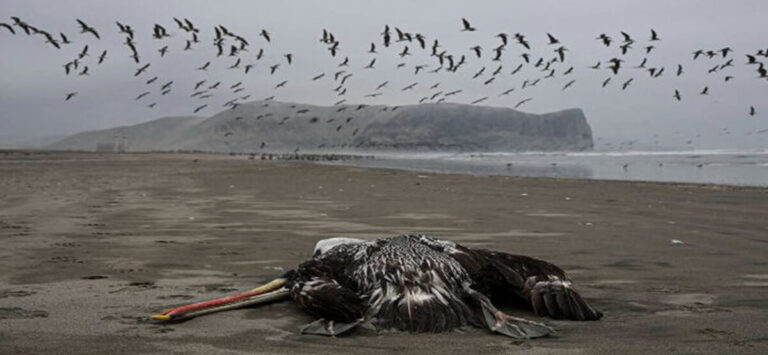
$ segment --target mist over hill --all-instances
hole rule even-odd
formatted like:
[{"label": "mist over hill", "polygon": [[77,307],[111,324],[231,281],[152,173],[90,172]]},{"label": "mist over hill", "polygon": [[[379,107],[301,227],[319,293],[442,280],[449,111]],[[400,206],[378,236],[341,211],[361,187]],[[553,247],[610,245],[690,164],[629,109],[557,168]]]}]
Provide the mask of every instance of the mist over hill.
[{"label": "mist over hill", "polygon": [[273,101],[253,101],[218,113],[210,117],[188,116],[162,118],[136,125],[79,133],[65,138],[45,148],[53,150],[83,150],[166,151],[253,152],[315,151],[327,149],[404,150],[431,151],[516,151],[587,150],[593,147],[591,129],[581,109],[572,109],[546,114],[530,114],[507,108],[488,107],[449,103],[412,105],[399,107],[354,105],[319,106]]}]

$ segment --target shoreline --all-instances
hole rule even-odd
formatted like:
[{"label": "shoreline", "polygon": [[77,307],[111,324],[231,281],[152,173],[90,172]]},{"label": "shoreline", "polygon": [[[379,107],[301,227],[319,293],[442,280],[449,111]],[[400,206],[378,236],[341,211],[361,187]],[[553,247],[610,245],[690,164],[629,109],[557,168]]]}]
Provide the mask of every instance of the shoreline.
[{"label": "shoreline", "polygon": [[[292,153],[227,153],[196,151],[166,152],[110,152],[76,151],[23,150],[7,149],[0,149],[0,156],[11,156],[18,153],[27,156],[36,154],[41,155],[72,155],[91,156],[95,155],[104,156],[172,156],[176,155],[189,156],[199,155],[213,157],[246,157],[250,160],[294,162],[300,163],[304,162],[322,165],[346,167],[356,167],[365,169],[413,172],[448,175],[487,176],[506,177],[518,179],[536,179],[562,181],[584,181],[649,184],[657,184],[677,186],[693,186],[719,188],[726,188],[768,191],[768,182],[765,186],[757,185],[730,184],[703,182],[686,182],[670,181],[593,178],[536,176],[519,176],[500,173],[475,173],[467,171],[443,171],[414,167],[369,166],[365,165],[357,165],[345,162],[349,161],[372,160],[383,161],[399,159],[388,158],[385,152],[382,157],[376,153],[367,154],[349,153],[304,153],[300,154]],[[540,153],[546,155],[545,152],[531,153],[536,155]],[[560,156],[557,154],[552,152],[552,156]],[[500,153],[504,154],[519,154],[517,153]],[[524,156],[528,154],[520,154]]]},{"label": "shoreline", "polygon": [[684,187],[695,187],[719,189],[750,190],[758,190],[762,192],[768,192],[768,186],[734,185],[711,183],[681,182],[667,181],[637,180],[621,180],[568,177],[552,177],[514,176],[499,174],[479,174],[456,172],[446,172],[438,171],[401,168],[389,167],[382,167],[360,166],[352,164],[348,164],[328,162],[319,162],[315,164],[331,166],[350,167],[355,167],[363,169],[410,172],[417,173],[424,173],[442,175],[459,175],[483,177],[487,176],[492,177],[505,177],[514,179],[531,180],[538,180],[565,181],[615,183],[638,184],[665,185]]}]

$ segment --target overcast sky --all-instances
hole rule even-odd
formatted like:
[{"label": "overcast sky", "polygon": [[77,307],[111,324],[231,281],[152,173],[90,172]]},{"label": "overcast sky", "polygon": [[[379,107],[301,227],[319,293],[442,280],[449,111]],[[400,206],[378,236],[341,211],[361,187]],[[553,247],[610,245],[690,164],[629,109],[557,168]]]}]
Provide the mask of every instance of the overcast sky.
[{"label": "overcast sky", "polygon": [[[731,148],[768,147],[768,133],[754,133],[768,128],[768,80],[757,78],[756,66],[745,66],[745,54],[768,49],[768,1],[760,0],[532,1],[370,1],[348,0],[304,1],[220,1],[3,0],[0,4],[0,22],[13,23],[9,16],[17,16],[34,26],[56,34],[63,31],[74,42],[57,51],[40,36],[27,36],[16,26],[17,36],[0,27],[0,136],[46,136],[139,123],[165,116],[188,115],[205,101],[210,106],[199,114],[211,115],[223,109],[222,103],[239,96],[251,95],[250,101],[274,95],[278,100],[330,105],[343,98],[349,103],[388,104],[415,104],[423,97],[442,91],[464,90],[447,100],[465,104],[488,95],[487,105],[513,107],[520,99],[533,98],[519,110],[540,113],[582,107],[598,139],[636,139],[643,143],[680,147],[692,139],[694,148]],[[498,33],[523,33],[530,40],[532,60],[553,58],[555,46],[548,46],[546,32],[554,34],[568,49],[565,63],[555,63],[555,77],[541,81],[536,87],[521,89],[523,80],[531,81],[549,74],[529,66],[514,75],[510,74],[522,61],[523,48],[511,41],[499,62],[491,61]],[[436,37],[444,50],[456,57],[467,55],[467,64],[454,73],[426,73],[438,67],[437,60],[415,43],[397,43],[383,49],[380,33],[386,25],[426,36],[429,46]],[[252,43],[240,64],[255,64],[255,69],[246,75],[241,70],[227,70],[236,58],[227,56],[215,58],[213,27],[220,24]],[[142,64],[151,63],[147,73],[134,77],[138,65],[133,62],[114,21],[131,25],[136,31],[136,41]],[[722,58],[691,60],[695,49],[716,49],[732,47],[735,67],[708,75],[707,70],[726,61]],[[183,50],[189,35],[176,27],[172,17],[188,18],[201,30],[200,41],[190,52]],[[82,60],[89,68],[89,76],[65,75],[63,64],[74,59],[87,43],[90,55]],[[223,83],[207,101],[189,97],[196,82]],[[622,57],[625,67],[615,77],[607,69],[595,70],[587,68],[601,61],[604,68],[611,57]],[[340,43],[338,56],[332,57],[320,39],[324,28],[332,32]],[[333,73],[343,68],[353,75],[345,86],[347,95],[337,96]],[[648,56],[647,67],[665,67],[664,76],[653,80],[642,69],[632,69]],[[617,44],[622,38],[620,31],[626,31],[637,40],[628,54],[622,56]],[[101,40],[79,33],[76,17],[99,30]],[[164,25],[173,37],[161,41],[150,38],[154,23]],[[649,55],[644,52],[653,27],[662,39]],[[606,49],[595,37],[606,32],[618,42]],[[466,17],[478,31],[461,33],[461,17]],[[366,99],[382,81],[390,81],[379,97]],[[228,86],[242,80],[246,90],[234,95]],[[483,58],[477,60],[469,48],[477,44],[484,48]],[[171,93],[161,97],[159,86],[173,80]],[[492,84],[483,84],[501,64],[503,68]],[[273,35],[270,44],[257,34],[265,28]],[[402,58],[397,55],[407,44],[414,55]],[[170,52],[162,59],[156,50],[167,44]],[[377,60],[374,71],[362,69],[375,56]],[[414,76],[414,65],[427,64],[426,70]],[[107,49],[106,62],[96,65],[98,55]],[[367,53],[371,42],[377,43],[378,55]],[[289,66],[282,55],[291,52],[295,61]],[[677,64],[684,65],[685,75],[675,76]],[[348,68],[337,67],[346,56],[351,60]],[[675,88],[681,91],[682,102],[672,99]],[[212,60],[208,72],[194,69]],[[412,91],[400,92],[403,86],[418,82]],[[71,101],[63,101],[67,92],[79,92]],[[271,76],[268,66],[279,63],[281,67]],[[136,102],[135,97],[146,90],[152,94]],[[634,78],[627,90],[620,90],[621,83]],[[755,117],[748,116],[750,105],[758,109]],[[256,55],[261,47],[266,54],[259,62]],[[509,96],[498,96],[511,87],[516,89]],[[483,67],[487,69],[478,79],[471,78]],[[709,96],[698,95],[705,86],[709,86]],[[573,65],[573,75],[562,76],[564,71]],[[565,91],[561,88],[572,79],[577,81]],[[311,78],[323,72],[327,76],[314,82]],[[153,85],[144,84],[149,78],[160,77]],[[274,89],[275,84],[288,80],[284,88]],[[604,90],[601,85],[609,76],[612,80]],[[724,76],[735,77],[726,84]]]}]

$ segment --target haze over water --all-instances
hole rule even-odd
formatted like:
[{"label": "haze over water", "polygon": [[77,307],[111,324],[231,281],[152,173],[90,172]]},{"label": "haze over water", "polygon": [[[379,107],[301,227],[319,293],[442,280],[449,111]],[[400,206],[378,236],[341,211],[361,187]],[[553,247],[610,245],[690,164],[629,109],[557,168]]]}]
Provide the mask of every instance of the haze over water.
[{"label": "haze over water", "polygon": [[375,159],[340,162],[344,164],[368,167],[397,169],[428,172],[485,175],[499,175],[521,177],[535,177],[604,180],[646,181],[768,187],[768,149],[750,150],[689,150],[685,151],[565,152],[489,153],[470,153],[376,154]]}]

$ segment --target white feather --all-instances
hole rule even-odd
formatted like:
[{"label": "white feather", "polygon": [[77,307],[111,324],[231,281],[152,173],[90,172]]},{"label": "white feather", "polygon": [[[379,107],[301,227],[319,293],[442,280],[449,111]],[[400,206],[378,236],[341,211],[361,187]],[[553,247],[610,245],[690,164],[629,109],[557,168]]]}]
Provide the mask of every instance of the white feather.
[{"label": "white feather", "polygon": [[314,252],[315,255],[321,255],[337,246],[341,245],[354,244],[364,243],[365,241],[363,240],[352,238],[334,237],[336,238],[331,238],[325,239],[318,241],[315,247]]}]

